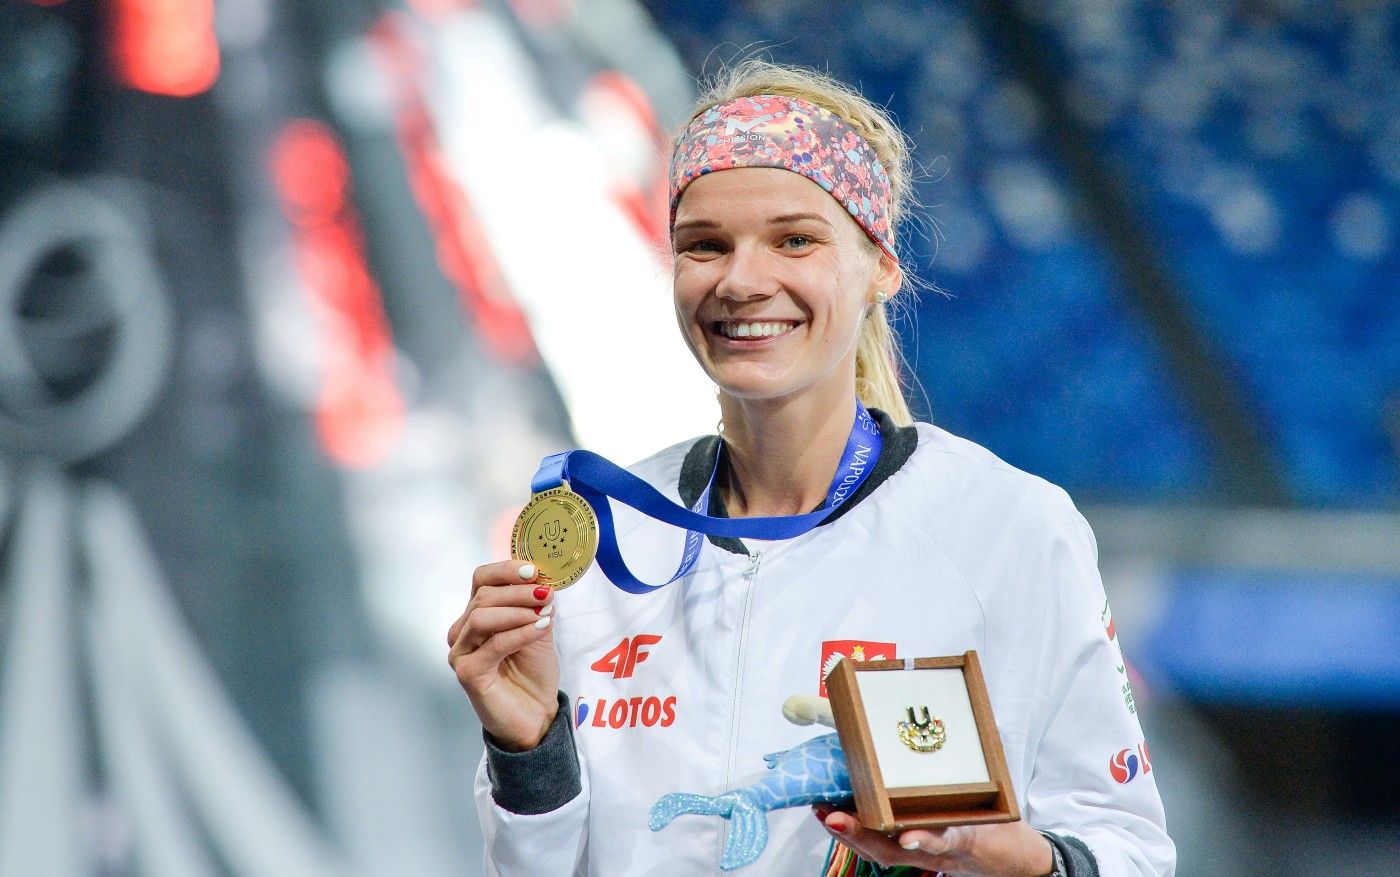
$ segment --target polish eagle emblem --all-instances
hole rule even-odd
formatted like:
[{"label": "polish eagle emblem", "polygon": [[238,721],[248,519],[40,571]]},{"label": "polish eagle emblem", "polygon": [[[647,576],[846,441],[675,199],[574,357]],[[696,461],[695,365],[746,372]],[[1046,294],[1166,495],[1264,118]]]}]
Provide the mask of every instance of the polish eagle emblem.
[{"label": "polish eagle emblem", "polygon": [[838,661],[844,657],[856,661],[874,661],[895,659],[896,655],[895,643],[852,640],[824,641],[822,648],[822,658],[820,670],[819,696],[827,697],[826,679],[834,669]]}]

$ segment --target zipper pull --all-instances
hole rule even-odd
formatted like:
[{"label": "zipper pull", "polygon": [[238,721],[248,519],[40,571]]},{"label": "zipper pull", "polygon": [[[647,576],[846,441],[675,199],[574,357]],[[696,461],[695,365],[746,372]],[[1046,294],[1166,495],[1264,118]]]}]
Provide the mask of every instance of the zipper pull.
[{"label": "zipper pull", "polygon": [[743,578],[748,580],[752,580],[756,574],[761,558],[761,552],[755,552],[749,556],[748,564],[742,574]]}]

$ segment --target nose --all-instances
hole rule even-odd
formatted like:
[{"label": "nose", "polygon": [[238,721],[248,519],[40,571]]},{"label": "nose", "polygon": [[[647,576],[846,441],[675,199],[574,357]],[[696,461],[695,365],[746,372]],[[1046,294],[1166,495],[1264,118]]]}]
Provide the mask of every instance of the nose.
[{"label": "nose", "polygon": [[765,253],[762,247],[742,245],[734,248],[725,258],[724,270],[714,291],[719,298],[743,301],[771,296],[777,292],[778,284]]}]

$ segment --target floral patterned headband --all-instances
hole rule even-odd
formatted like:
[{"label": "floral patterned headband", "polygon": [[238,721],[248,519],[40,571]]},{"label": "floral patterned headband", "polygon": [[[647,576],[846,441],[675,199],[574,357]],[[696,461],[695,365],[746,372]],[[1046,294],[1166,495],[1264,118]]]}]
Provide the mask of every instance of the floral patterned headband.
[{"label": "floral patterned headband", "polygon": [[686,187],[696,178],[714,171],[750,167],[772,167],[786,169],[811,179],[841,203],[865,232],[891,259],[896,259],[890,224],[891,181],[873,149],[839,115],[802,99],[775,95],[746,96],[710,107],[690,123],[677,142],[670,165],[670,223],[674,227],[677,205]]}]

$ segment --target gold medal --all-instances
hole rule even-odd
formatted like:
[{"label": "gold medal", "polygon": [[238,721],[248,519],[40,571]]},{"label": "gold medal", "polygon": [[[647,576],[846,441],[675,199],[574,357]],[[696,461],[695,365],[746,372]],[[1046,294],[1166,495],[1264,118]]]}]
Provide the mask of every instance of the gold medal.
[{"label": "gold medal", "polygon": [[598,547],[598,526],[594,511],[585,499],[563,485],[533,495],[516,520],[512,534],[511,558],[534,563],[539,571],[539,582],[558,590],[575,583],[592,564]]}]

